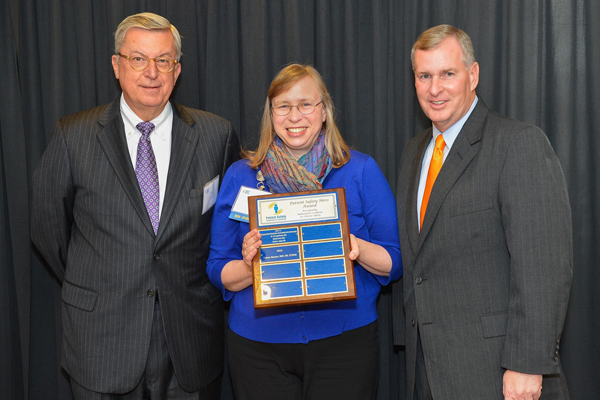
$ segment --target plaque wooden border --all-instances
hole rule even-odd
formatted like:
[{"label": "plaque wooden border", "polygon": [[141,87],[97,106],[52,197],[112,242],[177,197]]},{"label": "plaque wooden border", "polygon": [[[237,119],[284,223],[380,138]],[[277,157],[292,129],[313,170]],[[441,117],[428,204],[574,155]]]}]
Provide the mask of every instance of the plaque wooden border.
[{"label": "plaque wooden border", "polygon": [[[301,277],[287,278],[263,281],[263,273],[262,266],[270,263],[261,263],[261,255],[263,248],[268,248],[264,244],[253,259],[253,280],[255,308],[260,308],[318,303],[340,300],[351,300],[356,299],[356,292],[353,263],[348,256],[350,249],[350,239],[345,192],[344,188],[329,189],[288,193],[270,194],[258,196],[250,196],[248,200],[249,220],[250,230],[257,229],[261,232],[267,230],[297,228],[298,232],[297,242],[285,242],[284,246],[298,244],[299,260],[301,267]],[[327,220],[316,222],[312,221],[307,223],[279,224],[275,226],[259,227],[257,211],[257,199],[275,199],[283,197],[294,197],[308,195],[323,194],[326,193],[336,193],[339,219],[335,220]],[[322,241],[314,240],[307,243],[302,237],[302,227],[336,224],[340,223],[341,233],[341,240],[343,244],[343,255],[335,257],[338,262],[342,257],[345,261],[345,268],[344,273],[322,274],[317,277],[310,277],[306,275],[305,256],[303,249],[303,244],[327,242],[327,239]],[[346,291],[315,294],[308,294],[307,280],[314,279],[338,278],[345,277],[346,283]],[[302,295],[294,295],[289,297],[263,298],[262,292],[264,284],[268,285],[274,283],[295,282],[302,281]],[[324,257],[315,261],[327,261],[330,257]],[[271,245],[270,249],[278,245]]]}]

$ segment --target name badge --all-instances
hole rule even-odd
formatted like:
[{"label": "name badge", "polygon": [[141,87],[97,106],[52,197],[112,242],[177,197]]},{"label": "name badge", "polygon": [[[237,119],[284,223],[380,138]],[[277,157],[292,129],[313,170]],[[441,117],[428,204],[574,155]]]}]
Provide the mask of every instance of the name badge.
[{"label": "name badge", "polygon": [[229,218],[235,220],[248,223],[249,222],[248,207],[248,196],[257,196],[271,194],[270,192],[256,189],[245,186],[241,186],[235,201],[233,205],[230,213]]},{"label": "name badge", "polygon": [[203,205],[202,214],[205,214],[216,202],[217,197],[218,193],[219,181],[219,177],[218,175],[210,181],[204,186],[203,193]]}]

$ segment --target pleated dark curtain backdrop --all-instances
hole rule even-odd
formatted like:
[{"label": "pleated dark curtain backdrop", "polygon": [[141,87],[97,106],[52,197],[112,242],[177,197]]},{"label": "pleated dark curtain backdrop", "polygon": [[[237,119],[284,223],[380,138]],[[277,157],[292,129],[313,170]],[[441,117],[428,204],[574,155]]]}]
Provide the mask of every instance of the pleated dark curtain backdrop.
[{"label": "pleated dark curtain backdrop", "polygon": [[[120,93],[110,65],[115,27],[127,15],[149,10],[165,16],[182,32],[183,44],[182,73],[173,97],[182,104],[211,111],[232,121],[247,148],[257,145],[259,121],[268,85],[278,70],[290,62],[312,63],[322,73],[332,93],[342,134],[353,147],[374,156],[394,189],[401,148],[428,123],[417,103],[410,63],[410,48],[419,33],[431,26],[446,22],[461,27],[472,37],[482,73],[477,94],[493,109],[539,126],[547,133],[561,161],[568,182],[573,213],[575,270],[570,305],[562,343],[562,360],[573,400],[600,399],[600,296],[600,247],[595,243],[600,237],[600,164],[593,151],[600,148],[600,102],[599,2],[595,0],[317,0],[169,0],[0,0],[0,53],[3,59],[0,80],[0,394],[1,399],[62,400],[71,398],[68,381],[60,366],[60,288],[29,242],[29,205],[31,177],[58,117],[111,101]],[[392,347],[390,322],[391,314],[389,289],[380,297],[381,377],[378,399],[404,399],[403,349]],[[233,399],[228,380],[224,380],[223,399]]]}]

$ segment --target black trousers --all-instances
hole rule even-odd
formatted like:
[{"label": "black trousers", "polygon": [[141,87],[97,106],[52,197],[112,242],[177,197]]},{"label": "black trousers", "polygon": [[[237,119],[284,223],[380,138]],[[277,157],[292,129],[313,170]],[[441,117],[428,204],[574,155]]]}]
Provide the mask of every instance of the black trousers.
[{"label": "black trousers", "polygon": [[338,336],[312,341],[307,344],[276,344],[259,342],[247,339],[229,331],[228,335],[229,363],[236,400],[318,400],[327,399],[362,400],[375,399],[379,373],[379,342],[377,321],[366,326],[346,332]]},{"label": "black trousers", "polygon": [[85,388],[71,378],[71,385],[75,400],[220,400],[221,378],[217,379],[207,386],[199,391],[191,393],[184,391],[178,384],[170,357],[164,332],[160,303],[156,301],[154,312],[150,345],[146,368],[138,386],[128,393],[118,394],[98,393]]}]

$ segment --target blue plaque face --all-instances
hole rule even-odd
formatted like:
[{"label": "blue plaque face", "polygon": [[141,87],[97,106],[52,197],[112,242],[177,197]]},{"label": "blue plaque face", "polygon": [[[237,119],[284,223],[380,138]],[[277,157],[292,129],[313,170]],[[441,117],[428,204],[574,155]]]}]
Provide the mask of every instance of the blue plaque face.
[{"label": "blue plaque face", "polygon": [[279,261],[283,261],[300,260],[300,255],[299,246],[299,244],[292,245],[269,247],[260,247],[260,259],[261,263],[274,262]]},{"label": "blue plaque face", "polygon": [[293,263],[266,264],[261,265],[262,273],[262,280],[265,281],[278,279],[302,278],[301,263],[299,262],[295,262]]},{"label": "blue plaque face", "polygon": [[337,256],[344,256],[343,242],[340,240],[336,241],[324,242],[311,243],[307,243],[303,244],[303,253],[305,259],[312,258],[328,257]]},{"label": "blue plaque face", "polygon": [[341,225],[342,224],[337,223],[333,224],[327,224],[319,225],[305,226],[301,228],[302,232],[302,237],[303,241],[325,240],[330,239],[338,239],[342,238]]},{"label": "blue plaque face", "polygon": [[307,289],[307,295],[314,295],[326,293],[345,292],[347,291],[346,276],[338,276],[334,277],[330,277],[313,279],[306,279]]},{"label": "blue plaque face", "polygon": [[345,258],[336,258],[334,259],[330,259],[309,261],[305,261],[305,272],[306,276],[330,275],[335,274],[341,274],[345,273]]},{"label": "blue plaque face", "polygon": [[290,243],[298,243],[298,229],[295,227],[291,228],[275,229],[261,230],[261,238],[263,245],[281,244]]},{"label": "blue plaque face", "polygon": [[299,296],[303,296],[303,284],[301,280],[295,281],[286,281],[269,283],[265,283],[261,284],[261,295],[263,300],[282,298]]}]

